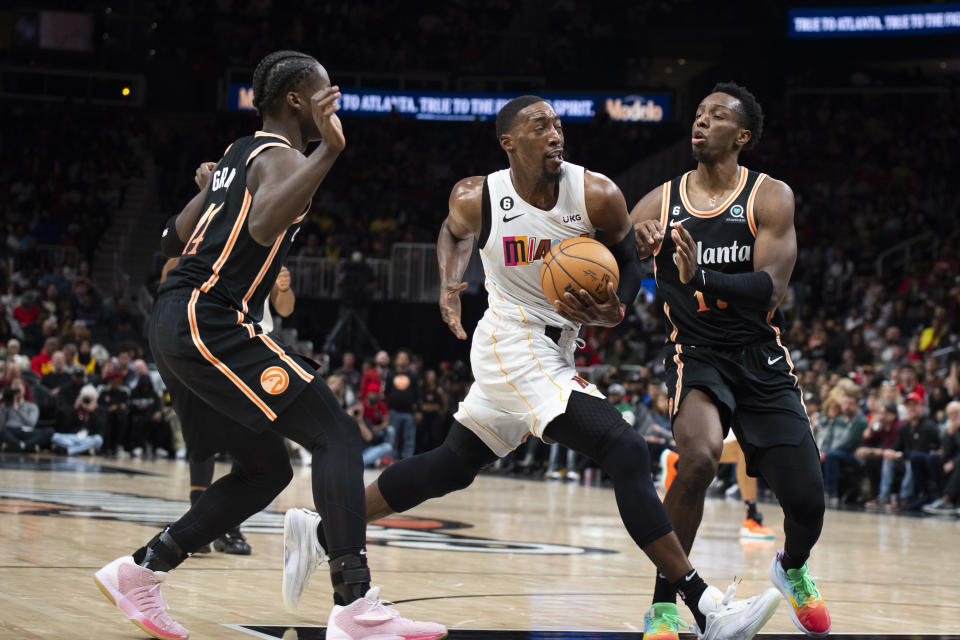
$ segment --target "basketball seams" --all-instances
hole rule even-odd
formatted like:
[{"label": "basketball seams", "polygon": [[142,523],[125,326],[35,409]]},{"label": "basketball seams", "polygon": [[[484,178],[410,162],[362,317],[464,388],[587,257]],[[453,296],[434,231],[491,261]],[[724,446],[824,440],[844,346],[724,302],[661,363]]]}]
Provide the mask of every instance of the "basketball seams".
[{"label": "basketball seams", "polygon": [[[619,274],[615,274],[611,269],[602,263],[588,257],[582,256],[572,253],[567,253],[562,246],[563,242],[557,245],[559,249],[560,253],[567,257],[587,262],[594,264],[608,273],[615,279],[617,287],[619,284]],[[585,243],[581,242],[574,243],[571,243],[571,246],[576,246]],[[591,239],[583,239],[592,242],[598,242],[598,241]]]}]

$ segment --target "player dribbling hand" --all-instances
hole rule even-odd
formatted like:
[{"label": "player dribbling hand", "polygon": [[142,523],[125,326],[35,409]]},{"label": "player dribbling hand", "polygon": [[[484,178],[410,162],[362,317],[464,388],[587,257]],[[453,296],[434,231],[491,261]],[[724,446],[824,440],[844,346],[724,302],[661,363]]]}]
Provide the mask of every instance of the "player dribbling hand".
[{"label": "player dribbling hand", "polygon": [[567,291],[564,295],[564,300],[555,300],[553,304],[556,312],[566,319],[589,326],[615,326],[623,319],[621,304],[613,284],[608,282],[608,299],[604,302],[599,302],[585,290],[581,289],[578,297]]}]

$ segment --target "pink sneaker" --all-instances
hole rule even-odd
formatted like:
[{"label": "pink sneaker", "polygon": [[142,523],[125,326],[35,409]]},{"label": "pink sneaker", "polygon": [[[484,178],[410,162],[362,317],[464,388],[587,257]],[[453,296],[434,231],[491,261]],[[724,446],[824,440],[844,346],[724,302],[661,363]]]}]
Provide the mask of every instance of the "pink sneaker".
[{"label": "pink sneaker", "polygon": [[446,627],[436,623],[414,621],[401,617],[397,611],[386,606],[379,598],[379,587],[372,587],[363,598],[359,599],[347,606],[334,606],[329,618],[326,633],[326,640],[360,640],[364,639],[389,640],[438,640],[447,636]]},{"label": "pink sneaker", "polygon": [[94,581],[106,597],[123,611],[131,621],[152,637],[162,640],[183,640],[189,637],[189,632],[181,625],[171,619],[167,613],[168,608],[161,592],[161,586],[168,574],[164,572],[155,572],[135,564],[133,557],[128,555],[117,559],[95,572]]}]

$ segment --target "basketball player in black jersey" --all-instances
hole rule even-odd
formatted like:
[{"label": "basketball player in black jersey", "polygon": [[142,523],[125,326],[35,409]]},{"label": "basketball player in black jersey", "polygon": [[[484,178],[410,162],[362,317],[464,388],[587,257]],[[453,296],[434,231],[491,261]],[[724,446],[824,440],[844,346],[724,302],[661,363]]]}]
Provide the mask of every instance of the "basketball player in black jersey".
[{"label": "basketball player in black jersey", "polygon": [[[773,589],[747,600],[732,601],[733,587],[725,594],[706,584],[687,560],[667,518],[651,478],[649,454],[644,440],[602,396],[572,391],[564,411],[545,426],[544,437],[591,457],[613,480],[618,508],[628,533],[659,569],[668,574],[693,614],[702,637],[708,640],[740,640],[752,637],[774,613],[780,597]],[[560,198],[571,171],[562,169],[564,137],[559,118],[549,103],[536,96],[522,96],[507,103],[497,116],[497,137],[509,160],[509,182],[524,204],[525,215],[550,217]],[[436,449],[395,463],[367,488],[367,519],[373,521],[469,486],[482,468],[495,462],[500,455],[462,422],[455,421],[444,443]],[[582,302],[568,293],[566,306],[555,303],[563,317],[578,323],[611,327],[622,319],[619,296],[632,300],[641,285],[633,231],[622,192],[608,177],[587,171],[578,175],[583,182],[583,217],[588,217],[598,239],[608,246],[618,262],[621,277],[618,291],[611,286],[607,303],[594,303],[586,291],[580,291]],[[449,212],[438,237],[438,258],[441,276],[441,315],[451,331],[461,339],[468,337],[461,324],[459,294],[467,285],[460,281],[470,257],[475,236],[484,247],[493,226],[489,176],[460,179],[449,197]],[[308,554],[314,541],[301,534],[299,543],[291,543],[291,532],[316,530],[315,517],[300,510],[289,510],[285,524],[285,544],[289,555],[301,546]],[[527,343],[531,356],[538,349],[548,369],[553,366],[548,351],[563,349],[559,333]],[[285,590],[299,597],[312,566],[306,571],[285,571]],[[521,330],[527,336],[538,330],[546,336],[552,335],[532,319]],[[509,348],[509,326],[504,326],[498,343],[501,350]],[[502,280],[503,294],[516,294],[517,285]],[[554,368],[556,378],[574,373],[571,357],[569,370]],[[520,377],[544,376],[542,367],[522,373]],[[520,420],[516,412],[512,418],[501,418],[501,424]],[[530,380],[516,380],[515,384],[526,390]],[[476,371],[478,364],[473,353],[471,357]]]},{"label": "basketball player in black jersey", "polygon": [[[749,475],[762,477],[777,496],[784,511],[785,546],[771,564],[770,577],[789,602],[794,623],[809,636],[822,637],[830,631],[830,616],[805,564],[821,532],[825,507],[819,459],[789,352],[781,340],[782,316],[777,307],[785,294],[797,254],[793,193],[787,184],[738,165],[740,152],[756,145],[762,132],[763,112],[751,92],[732,83],[720,83],[698,106],[692,129],[693,154],[698,168],[649,192],[632,211],[640,257],[653,255],[659,296],[663,299],[669,334],[664,357],[674,435],[678,450],[677,474],[664,501],[684,548],[689,554],[701,519],[706,491],[717,470],[725,433],[731,426],[744,452]],[[675,602],[674,590],[662,576],[656,581],[654,604]]]},{"label": "basketball player in black jersey", "polygon": [[[378,588],[370,588],[370,574],[366,563],[363,472],[360,435],[312,364],[263,333],[259,323],[266,299],[314,194],[346,144],[337,112],[340,94],[316,59],[301,53],[280,50],[265,57],[254,72],[254,104],[263,119],[262,131],[232,143],[213,171],[209,184],[167,225],[161,245],[166,256],[181,259],[160,288],[148,329],[151,349],[181,420],[192,460],[200,461],[223,449],[236,461],[232,470],[209,487],[186,514],[132,554],[118,558],[97,572],[94,579],[103,593],[143,630],[157,638],[186,639],[188,631],[170,618],[160,588],[168,573],[196,551],[267,506],[290,482],[292,471],[283,436],[293,439],[313,454],[313,494],[330,548],[334,604],[327,626],[327,639],[338,640],[415,635],[429,640],[447,635],[442,625],[406,620],[380,603]],[[321,141],[309,155],[303,155],[310,141]]]}]

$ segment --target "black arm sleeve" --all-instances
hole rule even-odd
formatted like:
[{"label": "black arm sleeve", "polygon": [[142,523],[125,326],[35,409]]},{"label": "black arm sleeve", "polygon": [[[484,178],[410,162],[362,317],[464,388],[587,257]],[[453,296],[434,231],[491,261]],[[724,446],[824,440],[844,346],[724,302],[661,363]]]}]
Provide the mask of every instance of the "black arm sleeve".
[{"label": "black arm sleeve", "polygon": [[766,271],[760,271],[737,274],[727,274],[717,271],[700,267],[695,274],[690,284],[705,294],[716,297],[735,304],[767,310],[770,306],[774,290],[773,278]]},{"label": "black arm sleeve", "polygon": [[181,241],[178,235],[176,227],[176,221],[178,216],[171,216],[168,220],[166,225],[162,233],[160,245],[161,251],[166,258],[175,258],[180,256],[185,247],[185,243]]},{"label": "black arm sleeve", "polygon": [[632,226],[629,231],[622,240],[615,245],[608,247],[615,258],[620,272],[620,278],[617,296],[623,304],[629,305],[633,303],[639,291],[642,281],[642,269],[635,245],[635,231]]}]

